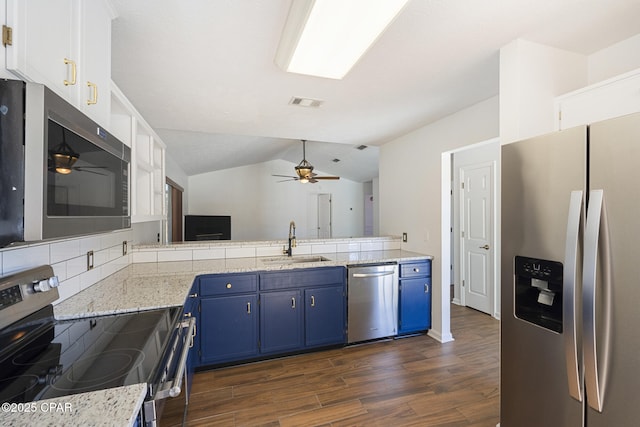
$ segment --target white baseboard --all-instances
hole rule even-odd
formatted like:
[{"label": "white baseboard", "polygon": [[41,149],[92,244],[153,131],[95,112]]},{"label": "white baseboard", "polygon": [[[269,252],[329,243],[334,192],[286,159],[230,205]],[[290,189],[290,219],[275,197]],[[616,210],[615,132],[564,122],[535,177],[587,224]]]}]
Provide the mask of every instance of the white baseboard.
[{"label": "white baseboard", "polygon": [[454,338],[452,334],[448,334],[447,336],[443,336],[440,332],[430,329],[427,335],[442,343],[446,343],[449,342],[454,341]]}]

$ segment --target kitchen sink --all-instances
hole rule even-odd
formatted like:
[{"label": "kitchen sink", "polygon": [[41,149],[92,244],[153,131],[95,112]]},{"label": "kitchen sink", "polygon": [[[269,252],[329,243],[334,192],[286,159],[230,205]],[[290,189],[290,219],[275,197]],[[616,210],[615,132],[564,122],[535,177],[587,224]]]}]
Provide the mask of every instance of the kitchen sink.
[{"label": "kitchen sink", "polygon": [[270,265],[276,265],[278,264],[283,265],[303,263],[313,263],[318,262],[329,261],[331,260],[327,258],[322,256],[295,256],[291,257],[285,257],[265,258],[261,259],[262,263]]}]

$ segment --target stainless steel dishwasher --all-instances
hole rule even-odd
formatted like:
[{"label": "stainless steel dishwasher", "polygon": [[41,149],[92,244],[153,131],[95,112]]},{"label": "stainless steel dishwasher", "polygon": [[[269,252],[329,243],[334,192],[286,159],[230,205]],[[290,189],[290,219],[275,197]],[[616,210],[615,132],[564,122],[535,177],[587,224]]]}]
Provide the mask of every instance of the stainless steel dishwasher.
[{"label": "stainless steel dishwasher", "polygon": [[397,264],[376,264],[374,265],[357,265],[348,267],[348,325],[347,338],[348,344],[396,335],[398,320],[398,269]]}]

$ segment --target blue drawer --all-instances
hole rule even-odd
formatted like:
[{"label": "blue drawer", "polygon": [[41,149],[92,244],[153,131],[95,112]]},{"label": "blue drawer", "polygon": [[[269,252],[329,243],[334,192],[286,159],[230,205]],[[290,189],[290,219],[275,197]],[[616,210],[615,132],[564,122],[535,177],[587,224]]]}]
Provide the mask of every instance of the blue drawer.
[{"label": "blue drawer", "polygon": [[339,284],[344,284],[345,271],[345,267],[322,267],[318,268],[311,268],[299,270],[293,269],[280,272],[266,272],[260,274],[260,291],[294,288],[302,288],[312,286]]},{"label": "blue drawer", "polygon": [[400,264],[400,278],[415,277],[426,277],[431,276],[431,260],[427,260],[423,261],[419,261]]},{"label": "blue drawer", "polygon": [[224,274],[222,275],[209,275],[200,277],[200,295],[203,296],[228,295],[233,294],[255,292],[257,291],[257,274]]}]

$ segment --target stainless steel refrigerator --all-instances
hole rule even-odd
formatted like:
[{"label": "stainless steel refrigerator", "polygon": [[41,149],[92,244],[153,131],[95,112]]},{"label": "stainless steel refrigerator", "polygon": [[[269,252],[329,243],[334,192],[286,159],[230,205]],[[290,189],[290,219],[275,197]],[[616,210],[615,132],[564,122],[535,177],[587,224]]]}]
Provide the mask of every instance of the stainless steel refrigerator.
[{"label": "stainless steel refrigerator", "polygon": [[581,427],[640,426],[640,114],[634,114],[502,146],[501,371],[501,427]]}]

